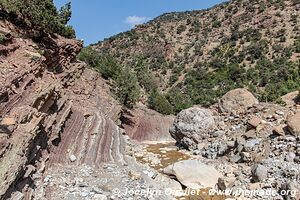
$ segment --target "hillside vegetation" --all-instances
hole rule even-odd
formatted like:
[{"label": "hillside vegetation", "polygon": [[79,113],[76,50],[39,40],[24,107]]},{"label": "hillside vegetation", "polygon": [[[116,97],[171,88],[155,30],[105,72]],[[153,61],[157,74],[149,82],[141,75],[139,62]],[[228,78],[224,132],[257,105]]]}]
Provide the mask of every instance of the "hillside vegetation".
[{"label": "hillside vegetation", "polygon": [[[279,97],[287,93],[298,89],[300,81],[299,69],[300,65],[300,35],[299,22],[300,0],[257,0],[253,1],[245,0],[234,0],[216,6],[207,10],[176,13],[168,13],[158,17],[146,24],[138,26],[132,30],[107,39],[91,46],[102,56],[107,55],[114,58],[119,64],[130,69],[137,74],[140,85],[149,98],[149,105],[159,111],[164,110],[163,113],[170,113],[177,112],[193,104],[200,104],[204,106],[208,106],[218,101],[219,97],[228,91],[240,87],[245,87],[252,91],[261,101],[279,101]],[[162,102],[159,106],[156,102]],[[163,96],[158,98],[154,96]]]},{"label": "hillside vegetation", "polygon": [[67,24],[71,17],[72,12],[71,11],[71,3],[68,3],[64,6],[58,10],[54,5],[52,0],[32,0],[28,1],[20,0],[0,0],[0,10],[2,14],[6,13],[7,17],[13,18],[14,23],[22,23],[35,31],[43,31],[49,33],[56,33],[69,38],[75,38],[75,32],[72,27]]}]

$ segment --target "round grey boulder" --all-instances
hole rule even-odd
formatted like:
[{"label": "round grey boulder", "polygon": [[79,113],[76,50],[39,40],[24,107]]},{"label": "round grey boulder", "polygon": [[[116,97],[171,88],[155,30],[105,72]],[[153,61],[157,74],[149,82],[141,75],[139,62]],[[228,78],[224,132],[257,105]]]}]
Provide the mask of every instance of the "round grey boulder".
[{"label": "round grey boulder", "polygon": [[197,149],[197,145],[209,134],[209,132],[213,130],[215,126],[214,118],[210,110],[197,107],[193,107],[182,111],[177,115],[173,124],[170,129],[170,134],[179,144],[188,149],[193,150]]},{"label": "round grey boulder", "polygon": [[252,177],[255,182],[261,182],[265,180],[268,176],[268,169],[264,166],[259,164],[255,164],[251,169]]}]

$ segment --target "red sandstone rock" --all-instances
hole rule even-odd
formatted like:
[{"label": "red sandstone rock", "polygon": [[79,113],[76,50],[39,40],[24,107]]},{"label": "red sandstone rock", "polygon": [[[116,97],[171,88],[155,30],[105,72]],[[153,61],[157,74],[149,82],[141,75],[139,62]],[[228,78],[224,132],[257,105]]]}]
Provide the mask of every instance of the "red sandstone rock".
[{"label": "red sandstone rock", "polygon": [[[15,186],[15,181],[19,179],[19,175],[25,174],[29,178],[33,170],[46,168],[55,164],[70,164],[69,155],[73,155],[77,158],[73,165],[84,163],[92,165],[99,165],[103,162],[125,163],[124,154],[124,142],[121,136],[123,132],[114,122],[119,118],[121,107],[109,94],[109,87],[97,72],[85,67],[85,64],[76,60],[76,56],[82,46],[78,41],[59,37],[55,39],[49,37],[42,40],[47,43],[45,52],[42,56],[38,50],[40,46],[31,40],[22,38],[16,35],[9,45],[0,47],[0,116],[11,116],[2,120],[0,143],[0,191],[0,198],[9,195],[8,189],[13,190]],[[13,124],[14,128],[2,133],[2,129]],[[34,166],[26,167],[27,163],[34,163]],[[50,152],[51,157],[43,157]],[[7,25],[0,22],[0,27]]]},{"label": "red sandstone rock", "polygon": [[122,121],[122,125],[129,137],[135,140],[140,141],[175,141],[171,136],[169,132],[169,128],[170,128],[174,120],[174,116],[165,116],[147,108],[142,106],[140,106],[133,111],[129,111],[123,112]]}]

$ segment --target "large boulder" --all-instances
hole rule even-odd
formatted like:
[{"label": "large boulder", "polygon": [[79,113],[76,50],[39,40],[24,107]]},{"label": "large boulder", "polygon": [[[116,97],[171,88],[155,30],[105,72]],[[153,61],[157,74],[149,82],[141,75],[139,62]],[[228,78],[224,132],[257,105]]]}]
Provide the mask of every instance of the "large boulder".
[{"label": "large boulder", "polygon": [[299,100],[299,91],[296,91],[289,93],[281,97],[281,99],[286,105],[286,106],[290,107],[296,105]]},{"label": "large boulder", "polygon": [[191,150],[193,149],[197,149],[197,146],[215,126],[214,118],[210,110],[197,107],[193,107],[182,111],[177,115],[173,124],[170,130],[171,135],[178,143]]},{"label": "large boulder", "polygon": [[259,103],[259,101],[254,97],[252,93],[245,89],[240,88],[238,89],[237,89],[230,91],[224,95],[221,99],[219,103],[219,107],[222,112],[235,114],[244,113],[245,113],[247,109]]},{"label": "large boulder", "polygon": [[222,176],[214,167],[210,166],[207,165],[198,160],[184,160],[186,161],[181,161],[173,164],[167,167],[163,170],[164,173],[170,176],[174,176],[180,183],[188,188],[196,189],[209,188],[214,188],[217,183],[218,183],[218,179],[222,177]]},{"label": "large boulder", "polygon": [[295,115],[292,115],[288,116],[287,121],[287,127],[291,134],[293,134],[295,136],[300,136],[300,110],[298,110]]}]

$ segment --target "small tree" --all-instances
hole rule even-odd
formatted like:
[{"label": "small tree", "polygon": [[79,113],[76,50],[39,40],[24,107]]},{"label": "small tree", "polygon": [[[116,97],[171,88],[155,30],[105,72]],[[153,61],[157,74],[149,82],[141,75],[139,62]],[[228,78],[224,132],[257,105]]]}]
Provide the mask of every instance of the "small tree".
[{"label": "small tree", "polygon": [[58,13],[61,19],[61,21],[63,24],[67,24],[71,18],[72,13],[71,8],[71,2],[70,2],[66,4],[62,7],[60,9]]},{"label": "small tree", "polygon": [[140,89],[136,75],[129,70],[131,69],[125,68],[116,79],[115,82],[115,87],[114,92],[117,97],[118,100],[124,105],[129,108],[133,108],[133,107],[137,101],[140,95]]}]

